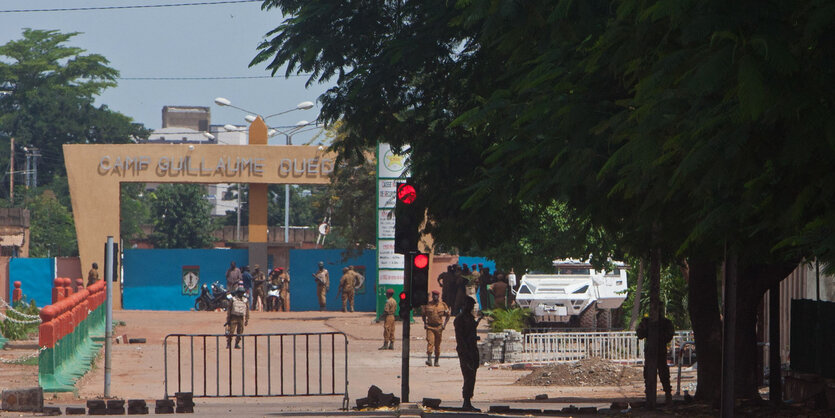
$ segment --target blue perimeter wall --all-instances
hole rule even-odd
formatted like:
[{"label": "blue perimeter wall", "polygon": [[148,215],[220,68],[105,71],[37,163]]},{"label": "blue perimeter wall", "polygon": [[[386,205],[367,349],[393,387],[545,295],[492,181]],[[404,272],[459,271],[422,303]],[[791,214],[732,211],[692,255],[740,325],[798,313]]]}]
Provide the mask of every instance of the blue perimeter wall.
[{"label": "blue perimeter wall", "polygon": [[123,251],[123,309],[148,310],[164,310],[187,311],[193,309],[197,295],[182,295],[182,267],[195,265],[200,267],[200,286],[217,281],[226,286],[225,274],[232,260],[240,267],[248,264],[248,251],[244,249],[131,249]]},{"label": "blue perimeter wall", "polygon": [[[200,286],[218,281],[225,285],[225,273],[231,261],[235,261],[239,267],[248,264],[248,251],[244,249],[133,249],[123,251],[124,278],[123,283],[123,309],[144,310],[172,310],[187,311],[193,309],[196,295],[182,295],[182,266],[200,265]],[[310,311],[319,309],[315,283],[311,274],[316,271],[318,262],[323,261],[330,274],[331,284],[327,297],[327,310],[341,310],[341,300],[338,290],[338,286],[342,268],[348,265],[365,266],[366,286],[355,295],[355,311],[373,312],[375,308],[375,287],[377,279],[376,262],[376,251],[366,250],[362,255],[344,260],[340,249],[318,250],[290,250],[291,311]]]},{"label": "blue perimeter wall", "polygon": [[55,258],[11,258],[9,266],[9,273],[10,281],[9,286],[10,292],[8,300],[12,300],[13,284],[14,281],[20,281],[22,290],[28,301],[35,300],[38,307],[42,307],[51,304],[52,300],[52,289],[55,276]]},{"label": "blue perimeter wall", "polygon": [[364,312],[375,312],[375,289],[377,281],[376,250],[364,250],[361,255],[343,260],[343,249],[318,249],[316,250],[290,250],[289,254],[290,258],[291,294],[291,311],[308,311],[319,310],[318,298],[316,291],[316,284],[312,275],[318,268],[318,262],[323,261],[330,277],[330,285],[327,295],[326,308],[330,311],[341,310],[342,306],[341,298],[338,287],[342,272],[342,268],[351,265],[365,267],[365,286],[355,294],[355,311]]}]

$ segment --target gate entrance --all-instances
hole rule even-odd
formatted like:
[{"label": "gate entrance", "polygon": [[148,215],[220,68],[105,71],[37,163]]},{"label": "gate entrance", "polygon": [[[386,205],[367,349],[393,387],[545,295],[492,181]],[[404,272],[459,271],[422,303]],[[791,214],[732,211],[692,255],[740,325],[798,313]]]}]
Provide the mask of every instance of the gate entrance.
[{"label": "gate entrance", "polygon": [[[166,399],[178,392],[192,392],[194,398],[320,396],[342,396],[342,409],[348,409],[348,343],[346,335],[341,332],[321,332],[317,333],[291,333],[226,335],[222,334],[169,334],[164,339],[164,390]],[[240,348],[235,348],[237,337],[240,337]],[[231,343],[227,349],[227,338],[231,338]]]}]

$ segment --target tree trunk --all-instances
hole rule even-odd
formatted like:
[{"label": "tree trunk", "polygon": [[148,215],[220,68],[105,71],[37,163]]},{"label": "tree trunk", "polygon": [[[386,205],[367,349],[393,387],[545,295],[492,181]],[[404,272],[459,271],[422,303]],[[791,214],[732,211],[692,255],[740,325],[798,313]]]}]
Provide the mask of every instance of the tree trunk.
[{"label": "tree trunk", "polygon": [[650,377],[645,384],[645,388],[646,400],[648,408],[654,408],[656,404],[657,390],[658,351],[659,347],[658,341],[660,337],[659,333],[660,303],[660,259],[661,253],[660,249],[653,249],[650,256],[650,272],[649,293],[650,305],[648,334],[645,346],[645,374]]},{"label": "tree trunk", "polygon": [[688,277],[689,309],[698,358],[696,400],[711,403],[719,399],[721,380],[721,323],[719,313],[717,286],[717,263],[707,260],[691,259],[688,263]]},{"label": "tree trunk", "polygon": [[639,262],[639,268],[637,278],[636,290],[633,299],[633,303],[630,321],[628,329],[635,332],[638,318],[640,315],[640,311],[642,296],[642,288],[644,276],[644,268],[645,262],[643,257]]},{"label": "tree trunk", "polygon": [[[759,312],[758,307],[766,291],[772,286],[787,277],[798,265],[800,261],[774,264],[757,264],[740,266],[738,284],[740,290],[737,294],[736,350],[735,390],[737,398],[752,399],[760,399],[758,388],[758,380],[757,376],[758,371],[756,358],[763,355],[763,351],[757,346],[756,325]],[[701,354],[698,355],[701,363]]]}]

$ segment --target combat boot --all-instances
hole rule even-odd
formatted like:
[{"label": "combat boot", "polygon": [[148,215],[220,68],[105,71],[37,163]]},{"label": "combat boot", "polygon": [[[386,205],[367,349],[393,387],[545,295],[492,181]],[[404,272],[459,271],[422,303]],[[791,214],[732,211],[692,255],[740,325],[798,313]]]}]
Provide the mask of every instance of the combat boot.
[{"label": "combat boot", "polygon": [[673,405],[672,404],[672,397],[671,392],[666,392],[665,395],[665,402],[667,406]]},{"label": "combat boot", "polygon": [[380,350],[386,350],[388,349],[388,345],[385,341],[382,346],[379,348],[377,349]]},{"label": "combat boot", "polygon": [[439,367],[439,358],[437,355],[434,360],[434,365],[435,367]]},{"label": "combat boot", "polygon": [[427,357],[427,359],[425,363],[428,366],[432,366],[432,360],[431,362],[432,357],[431,354],[428,354]]},{"label": "combat boot", "polygon": [[393,341],[389,343],[388,349],[390,350],[394,350],[394,348]]}]

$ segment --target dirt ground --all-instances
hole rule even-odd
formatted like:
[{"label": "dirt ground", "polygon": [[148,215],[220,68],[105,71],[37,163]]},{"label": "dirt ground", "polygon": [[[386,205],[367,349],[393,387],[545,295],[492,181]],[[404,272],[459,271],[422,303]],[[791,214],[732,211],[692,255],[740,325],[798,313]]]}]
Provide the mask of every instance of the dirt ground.
[{"label": "dirt ground", "polygon": [[596,358],[590,358],[571,363],[562,363],[543,366],[534,370],[529,374],[520,378],[516,383],[520,385],[533,386],[608,386],[629,385],[642,378],[642,370],[638,367],[627,365],[623,365]]},{"label": "dirt ground", "polygon": [[[367,313],[313,312],[269,313],[253,312],[246,333],[281,333],[339,331],[347,334],[349,394],[352,407],[357,398],[364,397],[372,384],[399,397],[401,390],[401,324],[397,323],[395,350],[378,351],[382,338],[382,325],[374,322],[374,314]],[[216,312],[115,311],[114,320],[126,323],[114,329],[114,336],[147,339],[146,344],[113,344],[111,388],[111,396],[124,399],[161,399],[164,394],[163,339],[169,333],[222,333],[225,313]],[[643,392],[640,373],[630,375],[631,379],[621,379],[619,384],[584,387],[570,382],[561,386],[527,386],[514,384],[531,370],[512,370],[505,367],[486,366],[479,369],[473,402],[477,406],[523,402],[533,407],[556,408],[556,404],[607,407],[613,402],[640,398]],[[454,347],[454,334],[451,328],[444,334],[440,367],[425,367],[425,335],[419,320],[412,327],[410,366],[410,401],[418,402],[425,397],[442,399],[443,405],[460,406],[462,380]],[[268,406],[274,411],[334,411],[341,406],[341,396],[320,397],[244,398],[234,402]],[[91,371],[78,382],[76,393],[47,395],[47,404],[83,403],[85,399],[102,398],[104,383],[104,359],[100,355]],[[0,363],[0,389],[37,385],[37,366],[12,366]],[[685,374],[681,387],[696,381],[693,372]],[[549,399],[532,403],[536,395],[546,394]],[[224,402],[230,399],[202,400],[198,403]],[[12,357],[7,351],[0,351],[0,358]],[[479,329],[480,333],[486,334],[487,329]]]}]

